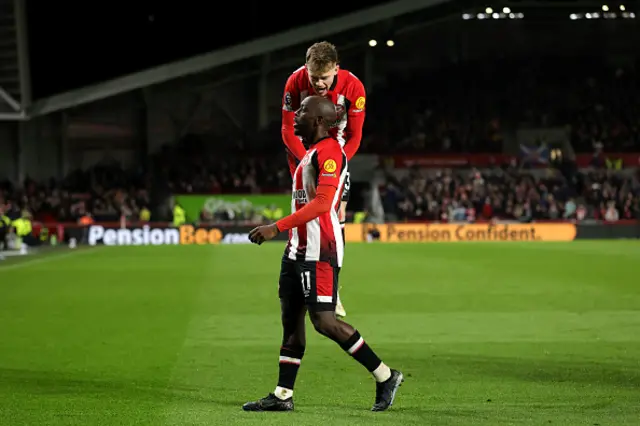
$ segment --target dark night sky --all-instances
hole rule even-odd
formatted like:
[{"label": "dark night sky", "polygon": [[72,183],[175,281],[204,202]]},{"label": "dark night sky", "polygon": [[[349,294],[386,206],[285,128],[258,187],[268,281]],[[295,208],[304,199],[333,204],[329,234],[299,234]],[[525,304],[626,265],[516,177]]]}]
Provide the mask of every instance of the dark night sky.
[{"label": "dark night sky", "polygon": [[232,1],[223,3],[201,2],[182,0],[178,9],[173,1],[163,8],[157,1],[141,0],[131,1],[115,0],[108,2],[98,0],[74,2],[74,7],[60,6],[61,2],[36,0],[29,2],[28,21],[33,95],[36,99],[184,58],[326,19],[389,1],[385,0],[314,3],[309,9],[317,14],[304,13],[305,5],[294,8],[280,6],[294,2]]}]

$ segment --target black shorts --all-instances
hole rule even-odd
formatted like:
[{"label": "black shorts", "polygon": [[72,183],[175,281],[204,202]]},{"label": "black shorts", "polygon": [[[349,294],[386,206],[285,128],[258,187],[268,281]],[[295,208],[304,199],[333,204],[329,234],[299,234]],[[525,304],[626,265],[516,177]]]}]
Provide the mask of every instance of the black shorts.
[{"label": "black shorts", "polygon": [[346,175],[344,184],[344,188],[341,200],[343,202],[348,202],[350,195],[350,188],[351,184],[350,179],[350,172],[347,172]]},{"label": "black shorts", "polygon": [[279,297],[282,299],[297,299],[306,304],[309,310],[316,312],[325,311],[335,311],[337,299],[338,281],[338,273],[339,269],[326,262],[314,261],[295,261],[283,256],[281,265],[281,269],[279,281]]}]

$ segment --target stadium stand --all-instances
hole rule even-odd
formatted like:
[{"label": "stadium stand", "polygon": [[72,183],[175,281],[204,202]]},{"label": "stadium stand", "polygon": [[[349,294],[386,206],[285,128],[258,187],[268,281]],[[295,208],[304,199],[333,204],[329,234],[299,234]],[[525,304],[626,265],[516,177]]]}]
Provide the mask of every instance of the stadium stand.
[{"label": "stadium stand", "polygon": [[[472,63],[423,75],[414,75],[377,89],[371,100],[366,133],[361,152],[375,154],[502,153],[505,135],[521,126],[571,126],[571,146],[578,152],[592,153],[633,151],[639,145],[638,82],[633,70],[606,66],[596,57],[562,62],[556,58],[541,58],[538,62],[522,61]],[[262,132],[245,138],[241,145],[221,140],[211,149],[198,134],[186,135],[179,144],[164,146],[150,158],[148,165],[127,169],[112,159],[84,170],[78,169],[62,180],[37,183],[29,179],[21,190],[15,190],[8,182],[4,184],[3,198],[19,208],[33,211],[36,220],[77,220],[87,209],[96,220],[117,220],[121,215],[136,218],[142,207],[150,207],[150,183],[159,179],[167,182],[171,193],[274,193],[287,191],[289,180],[279,138],[278,123]],[[554,169],[541,178],[514,167],[494,168],[487,171],[415,170],[400,179],[388,174],[388,184],[384,186],[384,207],[388,217],[403,220],[454,220],[464,218],[526,220],[584,218],[638,218],[638,175],[603,172],[608,164],[597,154],[591,164],[597,170],[580,172],[574,179]],[[403,99],[405,87],[417,87],[412,97]],[[396,106],[389,115],[388,103]]]},{"label": "stadium stand", "polygon": [[386,182],[381,188],[386,221],[410,221],[473,222],[485,220],[514,220],[522,222],[545,220],[580,220],[597,219],[611,221],[622,219],[640,219],[640,172],[629,175],[598,169],[578,173],[575,183],[568,181],[560,172],[551,170],[547,176],[537,177],[524,170],[506,165],[481,172],[476,169],[457,172],[450,169],[434,170],[414,169],[400,177],[391,173],[386,175]]}]

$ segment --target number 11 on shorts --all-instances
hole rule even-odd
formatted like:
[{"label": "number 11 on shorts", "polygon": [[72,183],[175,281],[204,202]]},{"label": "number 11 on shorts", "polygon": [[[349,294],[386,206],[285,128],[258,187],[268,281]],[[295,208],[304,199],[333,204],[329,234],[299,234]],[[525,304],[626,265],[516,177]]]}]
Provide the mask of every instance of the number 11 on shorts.
[{"label": "number 11 on shorts", "polygon": [[303,287],[304,298],[309,297],[311,289],[311,276],[310,271],[304,271],[302,273],[301,271],[302,289]]}]

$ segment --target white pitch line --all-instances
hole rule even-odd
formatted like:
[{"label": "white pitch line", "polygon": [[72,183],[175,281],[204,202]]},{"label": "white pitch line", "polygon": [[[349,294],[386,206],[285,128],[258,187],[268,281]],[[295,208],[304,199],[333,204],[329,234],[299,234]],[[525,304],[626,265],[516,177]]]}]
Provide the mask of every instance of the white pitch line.
[{"label": "white pitch line", "polygon": [[1,265],[3,261],[0,261],[0,273],[7,270],[19,269],[19,268],[32,265],[46,263],[50,261],[57,260],[72,256],[86,253],[90,253],[94,251],[93,249],[84,249],[76,250],[68,249],[71,251],[55,254],[46,255],[42,257],[37,257],[17,263],[5,266]]}]

